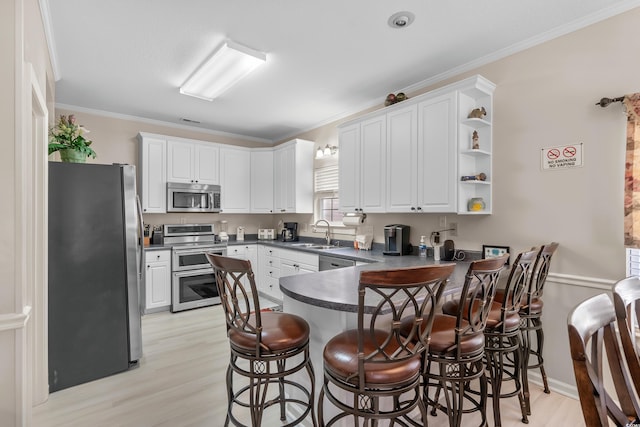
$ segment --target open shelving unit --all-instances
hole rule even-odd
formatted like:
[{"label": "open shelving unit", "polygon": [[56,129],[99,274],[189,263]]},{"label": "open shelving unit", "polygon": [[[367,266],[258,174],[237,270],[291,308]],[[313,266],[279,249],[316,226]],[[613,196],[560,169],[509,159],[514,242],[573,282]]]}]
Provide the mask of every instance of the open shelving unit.
[{"label": "open shelving unit", "polygon": [[[458,92],[458,183],[457,200],[458,214],[475,215],[492,214],[492,133],[493,93],[495,85],[482,77],[477,75],[468,87],[460,88]],[[473,199],[481,199],[485,207],[480,210],[469,210],[469,202]],[[483,118],[468,118],[470,111],[484,107],[486,114]],[[486,180],[460,180],[464,176],[477,176],[483,172],[486,176]],[[477,148],[473,148],[475,131],[477,135]]]}]

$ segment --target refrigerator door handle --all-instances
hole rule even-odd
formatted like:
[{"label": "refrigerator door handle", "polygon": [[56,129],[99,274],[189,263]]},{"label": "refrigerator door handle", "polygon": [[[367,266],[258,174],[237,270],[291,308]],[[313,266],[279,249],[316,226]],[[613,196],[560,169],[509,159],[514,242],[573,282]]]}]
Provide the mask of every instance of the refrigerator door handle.
[{"label": "refrigerator door handle", "polygon": [[[136,194],[136,202],[138,221],[138,232],[139,238],[138,243],[138,266],[137,264],[139,282],[141,286],[145,286],[144,285],[143,252],[144,230],[144,223],[140,198],[138,194]],[[140,297],[140,313],[143,314],[144,312],[144,301]]]}]

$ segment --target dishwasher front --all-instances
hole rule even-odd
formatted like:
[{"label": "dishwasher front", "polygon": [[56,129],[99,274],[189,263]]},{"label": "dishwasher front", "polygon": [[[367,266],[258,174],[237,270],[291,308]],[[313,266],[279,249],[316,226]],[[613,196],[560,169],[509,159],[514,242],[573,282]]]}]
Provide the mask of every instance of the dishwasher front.
[{"label": "dishwasher front", "polygon": [[319,255],[319,271],[323,271],[348,267],[355,266],[355,261],[337,257],[325,255]]}]

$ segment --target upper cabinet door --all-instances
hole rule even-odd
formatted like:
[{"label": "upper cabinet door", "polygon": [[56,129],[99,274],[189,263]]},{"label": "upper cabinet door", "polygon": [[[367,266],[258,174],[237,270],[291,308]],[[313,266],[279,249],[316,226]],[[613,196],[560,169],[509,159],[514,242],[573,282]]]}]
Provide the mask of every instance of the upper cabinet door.
[{"label": "upper cabinet door", "polygon": [[167,181],[172,182],[209,184],[219,184],[219,147],[215,144],[184,141],[168,140],[167,145]]},{"label": "upper cabinet door", "polygon": [[418,162],[417,199],[418,207],[425,212],[456,212],[456,154],[456,92],[453,92],[427,100],[418,104],[418,149],[417,156]]},{"label": "upper cabinet door", "polygon": [[387,113],[387,181],[386,208],[387,212],[414,212],[418,209],[417,200],[417,111],[416,104]]},{"label": "upper cabinet door", "polygon": [[274,213],[313,213],[313,157],[314,151],[313,142],[299,139],[295,139],[279,146],[274,151]]},{"label": "upper cabinet door", "polygon": [[143,213],[166,213],[166,197],[167,193],[166,188],[166,140],[146,136],[139,134],[140,145],[139,185],[141,189],[141,200]]},{"label": "upper cabinet door", "polygon": [[221,204],[222,212],[227,213],[249,213],[250,209],[250,151],[247,149],[229,148],[221,148],[220,153],[221,191]]},{"label": "upper cabinet door", "polygon": [[386,208],[386,200],[385,196],[387,175],[386,170],[386,145],[387,141],[386,128],[386,118],[383,114],[382,116],[363,121],[361,125],[360,158],[360,211],[369,212],[385,212]]},{"label": "upper cabinet door", "polygon": [[194,151],[195,155],[194,161],[196,172],[195,179],[200,183],[213,185],[220,184],[220,177],[219,166],[220,162],[219,157],[219,148],[217,145],[209,144],[197,144]]},{"label": "upper cabinet door", "polygon": [[339,132],[339,145],[340,149],[339,162],[340,208],[341,212],[385,212],[386,168],[386,115],[382,114],[376,117],[341,128]]},{"label": "upper cabinet door", "polygon": [[343,212],[359,212],[360,206],[360,122],[346,127],[339,129],[339,190],[340,210]]},{"label": "upper cabinet door", "polygon": [[195,182],[195,173],[193,160],[195,155],[195,147],[193,143],[169,140],[167,143],[167,180],[170,182],[174,182],[191,183]]},{"label": "upper cabinet door", "polygon": [[274,205],[274,157],[272,149],[260,150],[251,150],[251,166],[250,170],[251,188],[251,206],[250,211],[253,213],[273,213]]},{"label": "upper cabinet door", "polygon": [[295,148],[293,145],[274,150],[274,209],[276,213],[295,212],[295,176],[296,172],[295,157]]}]

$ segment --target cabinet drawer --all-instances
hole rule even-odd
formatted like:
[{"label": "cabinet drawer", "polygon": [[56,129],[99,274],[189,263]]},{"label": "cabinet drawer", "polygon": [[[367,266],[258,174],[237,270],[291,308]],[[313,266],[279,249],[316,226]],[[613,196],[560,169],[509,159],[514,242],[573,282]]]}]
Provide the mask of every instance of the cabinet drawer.
[{"label": "cabinet drawer", "polygon": [[246,247],[244,246],[228,246],[227,249],[227,256],[237,258],[245,259],[246,255]]},{"label": "cabinet drawer", "polygon": [[280,291],[279,282],[279,278],[265,278],[264,282],[264,286],[263,288],[266,293],[271,296],[281,301],[283,298],[282,292]]},{"label": "cabinet drawer", "polygon": [[280,259],[276,257],[265,257],[263,261],[263,264],[264,268],[279,269],[281,264]]},{"label": "cabinet drawer", "polygon": [[304,264],[308,266],[314,266],[317,270],[318,264],[319,256],[316,254],[306,252],[298,251],[287,250],[283,250],[279,252],[282,262],[288,261],[292,264]]},{"label": "cabinet drawer", "polygon": [[281,275],[280,270],[279,268],[270,268],[269,266],[265,266],[265,269],[263,270],[263,274],[265,278],[273,278],[277,279],[282,276]]},{"label": "cabinet drawer", "polygon": [[267,257],[274,257],[278,258],[280,256],[280,252],[275,248],[271,247],[265,247],[263,248],[264,252],[264,256]]},{"label": "cabinet drawer", "polygon": [[155,250],[153,251],[145,251],[145,263],[156,262],[170,262],[171,258],[171,250]]}]

